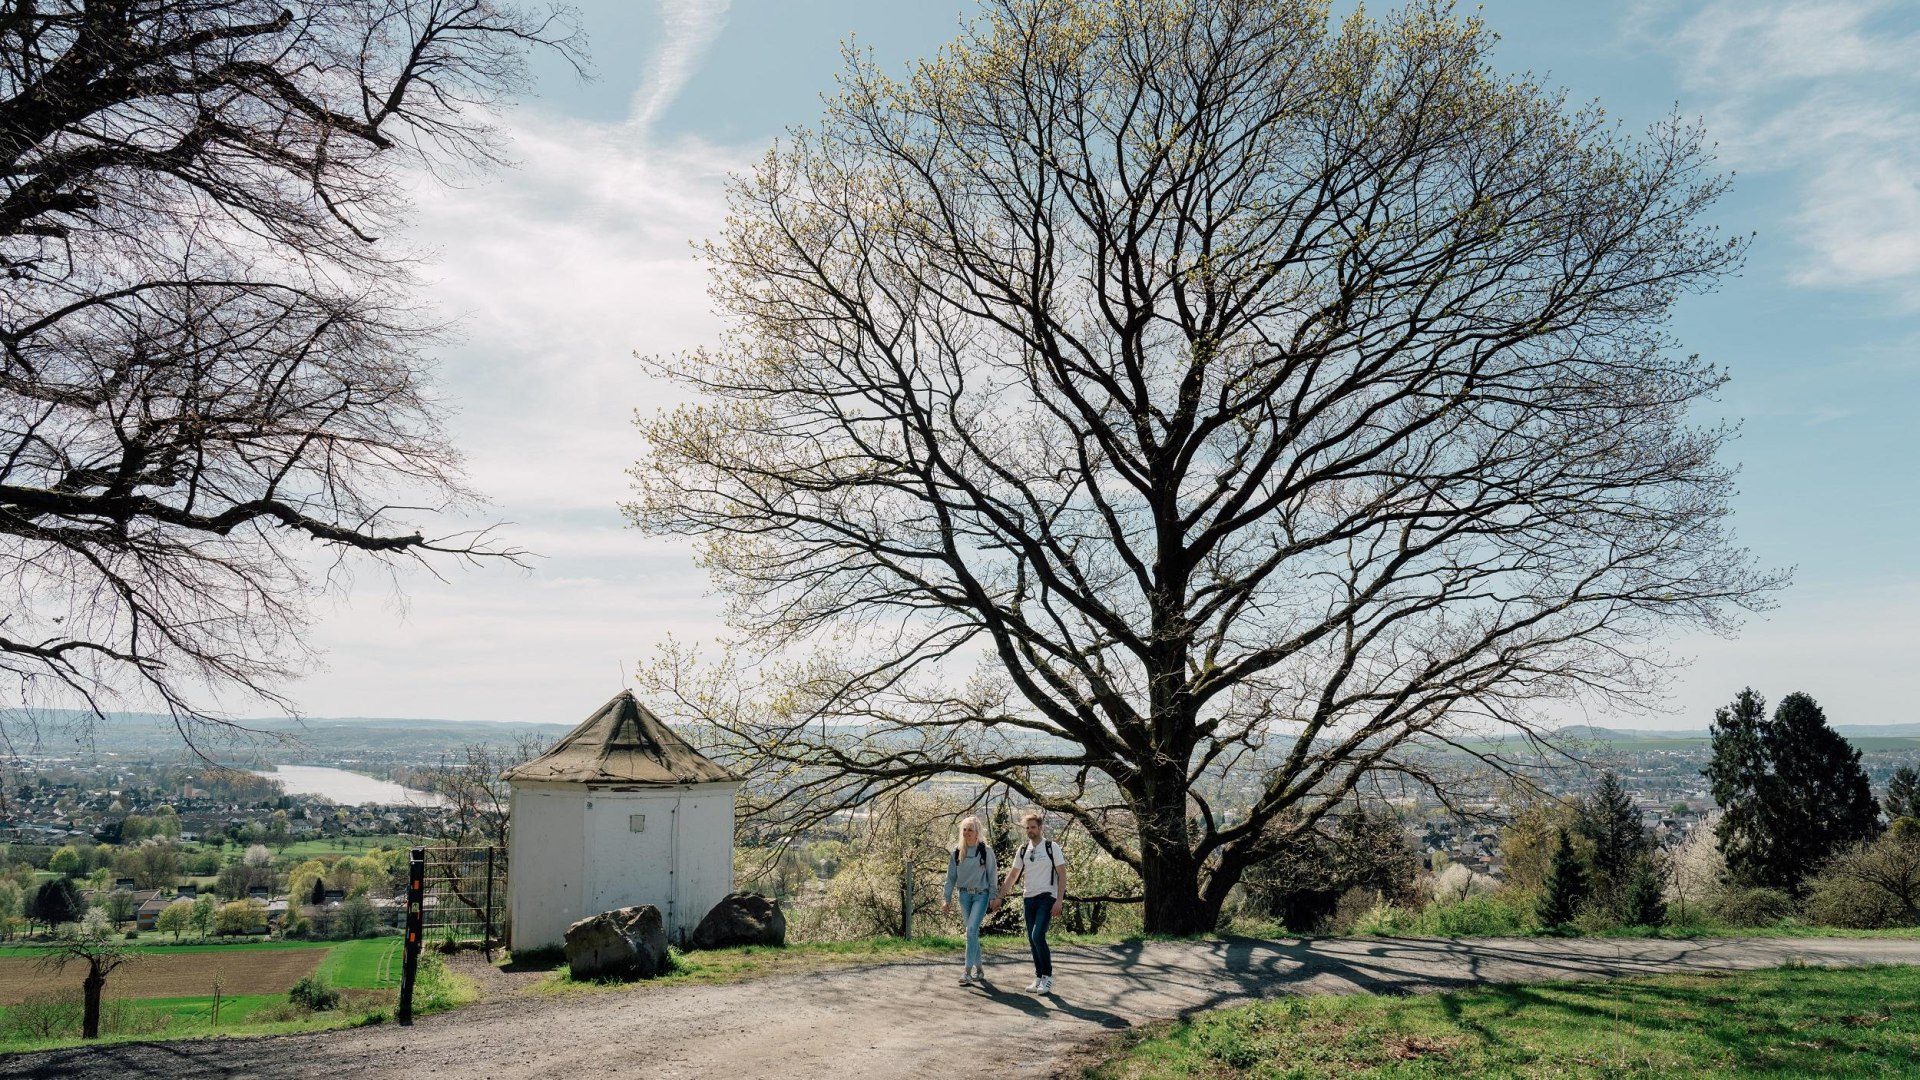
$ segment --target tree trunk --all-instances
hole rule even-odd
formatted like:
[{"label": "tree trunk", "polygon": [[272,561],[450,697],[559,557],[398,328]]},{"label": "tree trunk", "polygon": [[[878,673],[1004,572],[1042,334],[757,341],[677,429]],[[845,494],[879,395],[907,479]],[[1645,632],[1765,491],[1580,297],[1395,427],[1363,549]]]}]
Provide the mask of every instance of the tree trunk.
[{"label": "tree trunk", "polygon": [[1144,899],[1143,930],[1147,933],[1185,936],[1212,931],[1218,915],[1217,908],[1209,911],[1200,891],[1200,868],[1192,852],[1186,814],[1187,794],[1182,774],[1161,774],[1134,800],[1141,831],[1141,872]]},{"label": "tree trunk", "polygon": [[100,1033],[101,1000],[105,977],[96,970],[90,970],[83,983],[84,1005],[82,1037],[86,1039],[97,1039]]}]

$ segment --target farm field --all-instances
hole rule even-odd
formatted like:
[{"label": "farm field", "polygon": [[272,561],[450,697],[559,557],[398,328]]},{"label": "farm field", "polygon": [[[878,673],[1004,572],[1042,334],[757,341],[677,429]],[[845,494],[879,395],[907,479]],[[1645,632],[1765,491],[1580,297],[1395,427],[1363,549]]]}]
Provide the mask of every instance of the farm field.
[{"label": "farm field", "polygon": [[376,849],[403,850],[425,842],[424,838],[402,835],[381,835],[377,836],[344,836],[294,841],[282,848],[273,846],[274,853],[285,857],[310,858],[328,855],[359,855]]},{"label": "farm field", "polygon": [[[108,1032],[110,1038],[192,1037],[211,1034],[264,1034],[356,1023],[387,1014],[400,974],[400,937],[387,937],[343,942],[261,942],[145,947],[138,960],[111,975],[106,992],[109,1016],[120,1015],[122,1027]],[[14,946],[0,949],[0,1053],[61,1044],[69,1039],[34,1037],[14,1021],[13,1010],[29,999],[44,1000],[50,990],[78,1001],[81,973],[77,965],[58,975],[39,966],[40,949]],[[311,973],[346,995],[340,1010],[315,1014],[287,1013],[287,991],[295,981]],[[425,997],[416,999],[426,1010],[458,1003],[464,998],[433,981],[441,968],[427,967]],[[218,1023],[214,1024],[212,986],[216,976],[221,984]]]},{"label": "farm field", "polygon": [[[398,984],[398,937],[389,937],[338,943],[275,942],[225,945],[160,946],[142,950],[139,959],[116,972],[109,981],[109,997],[130,1000],[160,999],[211,1000],[213,981],[218,978],[222,995],[279,997],[301,977],[317,972],[331,985],[343,988],[380,989]],[[40,951],[29,947],[11,947],[0,951],[0,1006],[13,1005],[66,983],[79,984],[81,968],[74,964],[61,974],[40,966]]]},{"label": "farm field", "polygon": [[[216,980],[223,995],[283,994],[296,980],[315,971],[325,956],[325,948],[271,949],[213,948],[205,949],[153,950],[111,975],[108,993],[121,999],[172,998],[212,994]],[[85,967],[74,963],[61,972],[47,969],[35,955],[0,956],[0,1006],[13,1005],[67,984],[78,987]]]}]

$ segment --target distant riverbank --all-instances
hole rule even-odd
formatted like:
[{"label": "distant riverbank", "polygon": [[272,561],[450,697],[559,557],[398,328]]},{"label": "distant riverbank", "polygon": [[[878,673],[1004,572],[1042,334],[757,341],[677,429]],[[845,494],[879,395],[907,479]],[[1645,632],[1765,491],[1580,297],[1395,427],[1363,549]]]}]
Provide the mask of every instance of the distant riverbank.
[{"label": "distant riverbank", "polygon": [[323,796],[340,805],[382,805],[439,806],[445,803],[437,794],[407,788],[391,782],[338,768],[304,765],[280,765],[273,771],[257,770],[257,774],[279,781],[287,794],[310,794]]}]

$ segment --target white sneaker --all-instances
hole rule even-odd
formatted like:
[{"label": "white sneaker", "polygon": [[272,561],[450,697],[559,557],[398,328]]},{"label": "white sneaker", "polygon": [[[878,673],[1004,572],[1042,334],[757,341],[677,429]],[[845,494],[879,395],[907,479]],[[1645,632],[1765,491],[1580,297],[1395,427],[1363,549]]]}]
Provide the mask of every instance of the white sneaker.
[{"label": "white sneaker", "polygon": [[1050,995],[1052,992],[1052,981],[1051,976],[1046,976],[1038,980],[1038,988],[1037,992],[1042,995]]},{"label": "white sneaker", "polygon": [[1039,992],[1042,984],[1042,979],[1036,977],[1033,981],[1028,984],[1025,990],[1030,993],[1035,993]]},{"label": "white sneaker", "polygon": [[973,977],[972,968],[963,968],[963,973],[959,981],[959,985],[965,987],[971,985]]}]

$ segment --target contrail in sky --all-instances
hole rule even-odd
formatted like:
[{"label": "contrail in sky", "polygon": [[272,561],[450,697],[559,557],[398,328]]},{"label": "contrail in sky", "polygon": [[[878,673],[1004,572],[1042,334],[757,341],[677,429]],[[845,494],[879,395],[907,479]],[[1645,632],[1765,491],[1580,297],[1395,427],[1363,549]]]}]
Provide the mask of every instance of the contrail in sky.
[{"label": "contrail in sky", "polygon": [[645,80],[635,95],[632,110],[632,124],[644,133],[668,107],[693,75],[708,48],[724,26],[731,0],[657,0],[664,29],[662,42],[652,58]]}]

